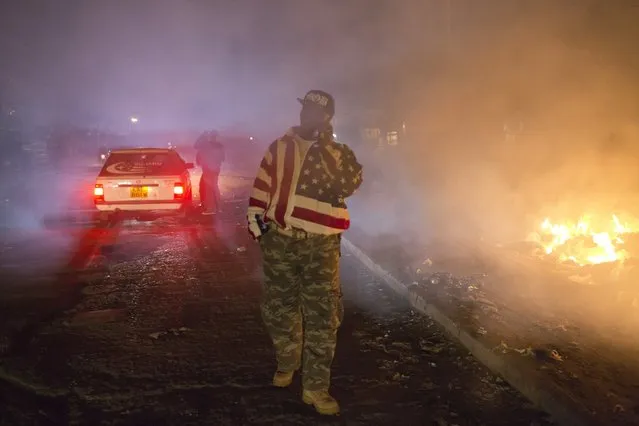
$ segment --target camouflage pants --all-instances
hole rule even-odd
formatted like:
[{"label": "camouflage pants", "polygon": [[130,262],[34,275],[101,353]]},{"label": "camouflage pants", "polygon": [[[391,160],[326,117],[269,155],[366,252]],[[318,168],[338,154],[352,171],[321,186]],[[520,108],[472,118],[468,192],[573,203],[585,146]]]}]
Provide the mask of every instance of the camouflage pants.
[{"label": "camouflage pants", "polygon": [[317,235],[302,240],[283,235],[272,229],[260,238],[263,255],[265,279],[261,309],[264,322],[274,344],[279,371],[289,372],[298,369],[302,361],[302,382],[305,390],[328,390],[330,383],[330,370],[335,351],[337,332],[343,318],[343,308],[339,275],[340,237],[336,235],[327,236]]}]

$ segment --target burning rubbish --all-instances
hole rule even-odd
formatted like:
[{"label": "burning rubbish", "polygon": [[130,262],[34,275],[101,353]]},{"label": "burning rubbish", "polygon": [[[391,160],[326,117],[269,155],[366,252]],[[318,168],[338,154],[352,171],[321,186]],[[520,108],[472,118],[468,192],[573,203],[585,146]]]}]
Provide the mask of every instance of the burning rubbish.
[{"label": "burning rubbish", "polygon": [[622,222],[617,215],[613,214],[609,220],[598,220],[593,216],[582,216],[577,222],[562,222],[556,223],[547,218],[541,223],[539,230],[530,234],[526,240],[535,243],[541,247],[544,255],[552,256],[561,262],[572,262],[580,266],[591,265],[614,262],[624,262],[631,257],[629,243],[633,236],[639,235],[639,222],[632,226],[629,222]]}]

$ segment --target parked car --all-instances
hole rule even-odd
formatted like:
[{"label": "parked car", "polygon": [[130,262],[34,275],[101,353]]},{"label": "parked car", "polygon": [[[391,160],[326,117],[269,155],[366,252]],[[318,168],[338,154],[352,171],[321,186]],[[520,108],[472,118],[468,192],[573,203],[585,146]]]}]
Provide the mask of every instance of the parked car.
[{"label": "parked car", "polygon": [[150,220],[165,216],[188,216],[195,213],[192,184],[190,170],[194,168],[193,164],[185,161],[174,149],[154,148],[116,149],[110,152],[97,177],[94,189],[94,201],[102,221],[109,221],[115,214],[119,218],[130,218],[140,220]]}]

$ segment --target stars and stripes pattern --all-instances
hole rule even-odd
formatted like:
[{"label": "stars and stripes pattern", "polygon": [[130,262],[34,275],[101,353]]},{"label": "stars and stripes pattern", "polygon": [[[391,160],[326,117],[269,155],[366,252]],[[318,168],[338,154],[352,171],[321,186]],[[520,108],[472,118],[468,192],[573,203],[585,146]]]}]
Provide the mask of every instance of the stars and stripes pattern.
[{"label": "stars and stripes pattern", "polygon": [[337,208],[346,208],[344,199],[351,195],[361,185],[361,167],[357,162],[353,153],[347,146],[339,144],[335,147],[313,144],[309,149],[303,164],[297,187],[297,194],[317,200],[321,202],[328,203]]},{"label": "stars and stripes pattern", "polygon": [[302,139],[291,129],[285,136],[271,144],[260,165],[249,202],[248,217],[249,231],[254,238],[258,238],[261,234],[258,217],[266,222],[271,221],[284,229],[295,228],[318,234],[333,234],[342,232],[349,228],[350,222],[347,208],[344,200],[355,192],[362,182],[362,166],[358,163],[354,153],[346,145],[334,143],[323,145]]}]

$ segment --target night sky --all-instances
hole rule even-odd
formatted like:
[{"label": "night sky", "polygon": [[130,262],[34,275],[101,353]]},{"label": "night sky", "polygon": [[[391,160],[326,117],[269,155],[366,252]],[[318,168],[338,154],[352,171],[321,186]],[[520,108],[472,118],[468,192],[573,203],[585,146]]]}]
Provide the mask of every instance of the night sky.
[{"label": "night sky", "polygon": [[[294,99],[314,87],[334,91],[337,97],[348,90],[350,83],[404,52],[398,40],[413,28],[419,30],[419,16],[409,19],[405,8],[389,7],[392,3],[373,0],[313,2],[285,1],[92,0],[58,1],[15,0],[2,2],[0,45],[2,52],[1,77],[7,93],[18,92],[42,118],[73,116],[76,120],[113,125],[126,121],[130,115],[140,115],[140,125],[163,127],[191,125],[214,122],[225,126],[233,123],[286,120],[298,107]],[[394,26],[401,19],[404,25]]]},{"label": "night sky", "polygon": [[[562,12],[549,7],[559,3],[548,0],[487,1],[451,0],[452,11],[447,13],[446,0],[325,0],[321,1],[271,0],[9,0],[0,2],[0,95],[28,110],[30,118],[39,122],[68,119],[84,124],[115,127],[126,126],[131,115],[139,116],[141,128],[203,127],[241,125],[282,127],[296,117],[298,106],[294,99],[313,87],[328,90],[337,97],[338,117],[357,100],[379,89],[383,80],[388,93],[403,85],[402,101],[416,99],[420,79],[438,64],[428,53],[446,47],[449,33],[461,40],[465,37],[460,55],[475,60],[475,66],[464,65],[454,90],[471,81],[477,87],[503,87],[502,82],[521,72],[519,86],[528,84],[526,70],[545,66],[551,81],[538,83],[550,87],[563,86],[563,69],[582,61],[569,56],[589,55],[586,61],[618,63],[632,57],[628,48],[639,44],[630,40],[639,36],[633,15],[628,13],[634,0],[614,0],[619,10],[594,0],[562,2]],[[549,58],[548,52],[566,47],[567,51]],[[604,56],[615,52],[615,59]]]}]

